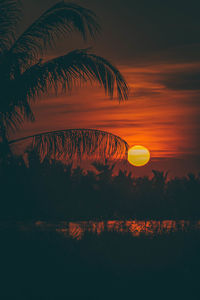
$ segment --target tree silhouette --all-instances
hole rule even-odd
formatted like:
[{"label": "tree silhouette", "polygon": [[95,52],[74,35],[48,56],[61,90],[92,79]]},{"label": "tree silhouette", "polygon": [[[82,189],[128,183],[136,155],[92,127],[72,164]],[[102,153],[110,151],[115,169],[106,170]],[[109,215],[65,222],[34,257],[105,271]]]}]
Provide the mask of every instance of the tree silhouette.
[{"label": "tree silhouette", "polygon": [[0,110],[0,138],[3,145],[3,152],[8,145],[8,129],[16,130],[22,123],[26,119],[34,122],[34,115],[31,108],[31,103],[43,95],[50,93],[66,92],[71,90],[77,81],[81,82],[90,81],[88,82],[97,81],[105,90],[106,94],[112,97],[116,86],[119,101],[127,98],[128,90],[125,80],[119,71],[110,62],[103,58],[94,54],[90,53],[88,49],[83,49],[75,50],[64,55],[50,60],[44,61],[47,49],[54,48],[57,39],[65,36],[75,30],[79,32],[84,40],[90,35],[93,39],[100,30],[95,14],[90,10],[73,3],[59,2],[45,12],[16,39],[15,30],[21,16],[21,8],[18,0],[1,0],[0,5],[0,86],[1,93]]}]

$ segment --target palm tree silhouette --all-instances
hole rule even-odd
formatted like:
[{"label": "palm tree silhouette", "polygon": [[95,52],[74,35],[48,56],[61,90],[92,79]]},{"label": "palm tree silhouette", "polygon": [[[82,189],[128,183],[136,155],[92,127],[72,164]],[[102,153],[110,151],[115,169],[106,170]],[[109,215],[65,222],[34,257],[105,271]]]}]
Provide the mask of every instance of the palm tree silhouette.
[{"label": "palm tree silhouette", "polygon": [[50,93],[66,92],[71,90],[77,81],[83,82],[87,81],[91,82],[96,80],[105,90],[106,94],[112,97],[116,87],[119,100],[127,99],[128,91],[127,85],[121,73],[110,62],[103,58],[94,54],[90,53],[88,49],[81,49],[72,51],[62,56],[45,61],[44,59],[48,48],[54,48],[56,42],[58,38],[63,37],[75,30],[79,32],[85,41],[89,35],[93,39],[100,30],[95,14],[90,10],[73,3],[59,2],[45,12],[29,27],[17,38],[15,32],[16,26],[20,20],[21,12],[21,8],[18,0],[1,0],[0,5],[0,89],[1,93],[0,110],[0,131],[1,147],[3,147],[3,152],[9,148],[8,141],[8,129],[16,130],[23,124],[24,120],[34,121],[34,115],[31,107],[31,103],[43,95]]}]

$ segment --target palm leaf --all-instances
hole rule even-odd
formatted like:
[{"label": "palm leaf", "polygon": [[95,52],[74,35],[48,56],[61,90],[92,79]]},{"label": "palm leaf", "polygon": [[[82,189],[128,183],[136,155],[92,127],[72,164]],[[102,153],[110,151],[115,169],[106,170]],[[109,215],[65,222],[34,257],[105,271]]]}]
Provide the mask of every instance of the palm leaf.
[{"label": "palm leaf", "polygon": [[75,50],[63,56],[56,58],[44,63],[38,63],[23,73],[15,83],[18,91],[16,102],[17,105],[17,99],[25,103],[29,99],[35,99],[41,95],[41,93],[48,93],[52,88],[56,94],[60,86],[63,91],[71,90],[77,80],[81,81],[96,81],[104,88],[106,93],[113,97],[115,85],[116,87],[119,100],[128,98],[128,88],[124,79],[120,72],[109,62],[103,58],[90,53],[86,50]]},{"label": "palm leaf", "polygon": [[20,18],[20,14],[21,10],[19,5],[19,1],[13,0],[1,0],[0,3],[0,50],[1,54],[10,47],[13,42],[15,38],[14,32],[15,33],[16,26]]},{"label": "palm leaf", "polygon": [[2,128],[11,129],[13,131],[14,131],[19,128],[19,127],[23,122],[23,118],[21,114],[17,111],[13,110],[3,114],[2,113],[0,118],[1,120],[1,126]]},{"label": "palm leaf", "polygon": [[24,67],[36,60],[37,60],[40,55],[44,55],[48,47],[54,47],[57,39],[70,33],[74,30],[78,31],[82,36],[85,40],[88,34],[93,37],[100,31],[100,27],[97,22],[95,14],[90,10],[73,3],[65,3],[65,1],[61,1],[52,7],[40,16],[19,38],[13,46],[10,53],[14,54],[16,59],[18,58],[19,62],[24,65]]},{"label": "palm leaf", "polygon": [[17,89],[13,89],[14,85],[9,86],[11,87],[7,91],[7,96],[9,100],[5,104],[4,101],[4,97],[2,97],[0,105],[1,110],[0,113],[0,127],[5,128],[7,132],[7,136],[9,132],[9,130],[15,131],[21,127],[25,119],[26,120],[34,122],[33,121],[35,120],[34,115],[32,111],[32,109],[27,99],[20,98],[20,96]]},{"label": "palm leaf", "polygon": [[127,155],[128,148],[128,144],[123,140],[119,137],[110,133],[103,131],[91,129],[68,129],[66,130],[51,132],[44,133],[24,138],[16,140],[10,141],[9,145],[21,142],[25,140],[31,140],[31,146],[29,146],[29,151],[35,150],[39,155],[42,162],[45,158],[49,159],[53,159],[65,161],[70,161],[74,159],[78,160],[83,159],[97,159],[101,160],[110,159],[126,159]]}]

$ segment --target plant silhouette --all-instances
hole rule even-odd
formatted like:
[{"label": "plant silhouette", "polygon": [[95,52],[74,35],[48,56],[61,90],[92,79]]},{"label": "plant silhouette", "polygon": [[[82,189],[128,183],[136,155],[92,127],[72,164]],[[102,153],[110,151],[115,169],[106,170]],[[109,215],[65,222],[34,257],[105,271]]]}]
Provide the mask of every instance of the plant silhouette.
[{"label": "plant silhouette", "polygon": [[46,61],[45,56],[49,48],[54,48],[57,40],[74,31],[78,31],[84,40],[89,36],[93,38],[101,31],[95,15],[92,11],[76,4],[63,1],[57,3],[46,11],[17,38],[15,32],[16,26],[21,18],[21,8],[18,0],[1,0],[0,5],[1,16],[0,17],[0,88],[1,92],[0,111],[0,128],[1,152],[5,153],[9,150],[8,139],[8,129],[16,130],[25,120],[34,121],[34,115],[31,107],[31,103],[40,97],[45,94],[71,91],[77,81],[81,82],[90,81],[88,82],[97,81],[105,90],[106,94],[112,97],[116,87],[119,100],[126,99],[128,94],[127,84],[118,69],[114,67],[111,63],[104,58],[91,53],[88,49],[77,49],[66,54]]},{"label": "plant silhouette", "polygon": [[64,220],[70,220],[125,219],[130,218],[143,219],[189,219],[194,220],[199,219],[200,215],[200,177],[195,175],[191,174],[182,178],[172,178],[165,180],[166,174],[160,171],[155,171],[152,177],[137,178],[126,172],[113,170],[113,165],[108,162],[102,163],[95,161],[93,165],[93,170],[86,171],[79,167],[74,168],[71,163],[66,165],[59,161],[53,160],[51,162],[45,158],[42,163],[38,154],[33,152],[29,154],[29,167],[26,166],[22,158],[18,157],[12,157],[1,166],[0,178],[2,195],[2,200],[0,204],[0,219],[39,220],[49,220],[53,219]]},{"label": "plant silhouette", "polygon": [[39,156],[42,163],[44,159],[53,160],[51,159],[67,162],[75,161],[79,162],[84,159],[87,160],[92,160],[96,159],[99,161],[104,161],[107,159],[118,160],[122,160],[127,158],[127,154],[129,146],[126,141],[115,135],[105,131],[90,129],[67,129],[65,130],[48,132],[22,138],[15,140],[9,142],[9,145],[14,145],[19,144],[24,141],[28,143],[24,151],[29,157],[34,150],[37,156]]}]

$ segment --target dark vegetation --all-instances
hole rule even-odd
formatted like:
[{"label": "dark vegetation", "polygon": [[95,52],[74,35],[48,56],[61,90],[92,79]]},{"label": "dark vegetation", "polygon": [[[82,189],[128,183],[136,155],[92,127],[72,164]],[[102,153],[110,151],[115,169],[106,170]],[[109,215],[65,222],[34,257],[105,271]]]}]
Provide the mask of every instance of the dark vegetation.
[{"label": "dark vegetation", "polygon": [[1,244],[0,266],[2,275],[0,294],[1,299],[39,300],[81,299],[85,300],[116,299],[189,299],[193,300],[198,299],[199,295],[200,239],[199,232],[194,231],[189,233],[179,232],[150,237],[133,237],[127,234],[105,232],[98,236],[89,233],[80,241],[62,237],[58,233],[33,231],[20,232],[13,229],[6,231],[0,232]]},{"label": "dark vegetation", "polygon": [[145,177],[141,178],[135,178],[125,172],[120,171],[117,175],[113,176],[113,166],[105,163],[94,163],[95,170],[86,173],[79,167],[73,169],[71,165],[65,165],[60,162],[54,160],[50,163],[47,159],[41,163],[37,155],[33,153],[29,155],[29,166],[27,167],[22,158],[16,158],[10,157],[6,162],[2,162],[0,170],[1,193],[0,212],[1,219],[32,220],[64,220],[111,219],[126,218],[149,219],[196,219],[200,218],[200,177],[189,173],[188,177],[168,179],[166,173],[154,170],[152,178]]},{"label": "dark vegetation", "polygon": [[90,10],[74,3],[69,3],[65,1],[59,1],[45,11],[29,26],[21,33],[16,30],[20,21],[23,20],[23,9],[19,0],[1,0],[0,3],[0,105],[0,156],[3,156],[9,150],[8,143],[10,130],[15,131],[23,124],[25,120],[34,121],[35,117],[32,108],[32,103],[42,97],[52,94],[56,95],[69,93],[76,86],[88,82],[90,83],[95,82],[104,88],[106,94],[112,97],[115,91],[119,100],[125,100],[128,96],[128,87],[120,71],[104,58],[93,53],[88,49],[75,49],[61,56],[57,56],[47,60],[48,50],[55,49],[58,39],[70,37],[68,35],[77,32],[86,41],[90,38],[94,39],[99,33],[101,29],[95,14]]}]

